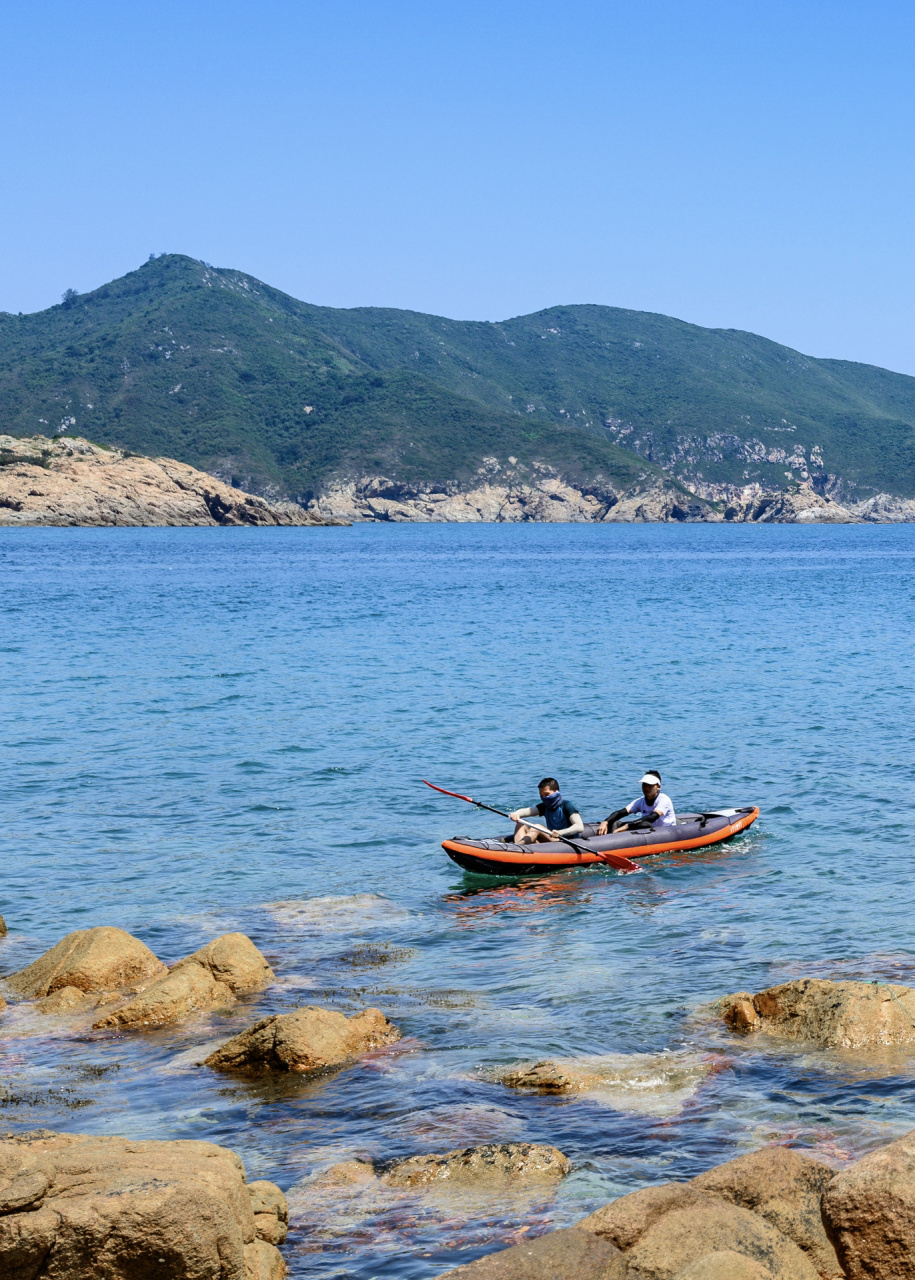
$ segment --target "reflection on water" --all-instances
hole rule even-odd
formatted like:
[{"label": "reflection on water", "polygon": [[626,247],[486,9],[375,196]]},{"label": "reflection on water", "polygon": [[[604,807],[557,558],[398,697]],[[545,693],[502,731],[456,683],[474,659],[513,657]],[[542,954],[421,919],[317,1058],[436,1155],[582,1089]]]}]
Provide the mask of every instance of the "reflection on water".
[{"label": "reflection on water", "polygon": [[[914,706],[909,668],[915,528],[369,526],[346,530],[4,530],[0,542],[0,710],[5,728],[0,838],[5,870],[0,909],[13,930],[0,944],[0,971],[19,969],[69,930],[107,923],[130,929],[170,964],[222,931],[245,931],[269,958],[278,981],[267,991],[177,1027],[133,1035],[92,1032],[90,1015],[47,1016],[13,1005],[0,1021],[0,1110],[5,1127],[213,1139],[240,1152],[251,1177],[270,1177],[291,1192],[290,1274],[425,1280],[493,1245],[574,1221],[613,1196],[662,1179],[683,1178],[767,1141],[793,1142],[838,1164],[911,1128],[915,1114],[915,1060],[899,1050],[861,1058],[732,1035],[707,1013],[717,996],[803,976],[913,982],[910,729]],[[661,767],[666,789],[683,810],[759,803],[760,823],[728,845],[658,858],[630,877],[600,868],[507,883],[463,876],[439,847],[453,833],[491,834],[491,820],[421,786],[429,774],[504,808],[531,802],[537,779],[551,772],[589,819],[632,799],[644,768]],[[397,1046],[322,1077],[227,1078],[198,1065],[211,1049],[259,1017],[312,1003],[345,1011],[376,1005],[405,1032]],[[547,1141],[573,1159],[573,1172],[549,1195],[444,1201],[371,1182],[329,1187],[320,1178],[341,1161],[384,1162],[489,1141]],[[508,1067],[551,1060],[592,1072],[590,1087],[557,1095],[500,1084]],[[589,608],[517,620],[504,610],[504,584],[536,599],[546,581]],[[892,803],[876,829],[873,809],[892,777]]]}]

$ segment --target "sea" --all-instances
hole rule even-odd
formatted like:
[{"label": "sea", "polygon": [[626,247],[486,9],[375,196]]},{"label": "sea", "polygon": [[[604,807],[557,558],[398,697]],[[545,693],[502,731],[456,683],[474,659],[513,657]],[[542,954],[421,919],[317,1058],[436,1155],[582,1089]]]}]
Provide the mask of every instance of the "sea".
[{"label": "sea", "polygon": [[[114,924],[138,936],[169,964],[227,930],[247,933],[270,960],[277,982],[234,1007],[168,1029],[121,1035],[91,1030],[91,1017],[48,1016],[13,1002],[0,1019],[0,1126],[5,1133],[41,1128],[148,1139],[208,1139],[240,1153],[249,1177],[275,1180],[289,1196],[292,1229],[284,1251],[291,1277],[425,1280],[490,1251],[575,1221],[617,1195],[698,1172],[767,1143],[790,1144],[838,1167],[915,1127],[915,1059],[902,1052],[862,1057],[732,1035],[711,1009],[718,997],[806,976],[915,983],[915,803],[913,797],[915,526],[378,524],[318,529],[5,529],[0,532],[1,913],[0,973],[20,969],[71,930]],[[651,767],[680,811],[759,805],[759,822],[729,844],[656,859],[629,876],[605,867],[504,881],[465,875],[440,848],[448,836],[504,834],[506,821],[427,789],[423,779],[505,809],[534,803],[539,778],[554,774],[588,821],[632,801]],[[200,1064],[208,1049],[261,1016],[311,1004],[344,1011],[379,1007],[404,1033],[400,1043],[323,1078],[220,1076]],[[558,1187],[452,1194],[394,1191],[378,1181],[328,1187],[325,1170],[346,1160],[386,1162],[492,1142],[551,1143],[574,1165]],[[523,1092],[499,1082],[509,1066],[568,1059],[597,1075],[599,1086],[565,1096]]]}]

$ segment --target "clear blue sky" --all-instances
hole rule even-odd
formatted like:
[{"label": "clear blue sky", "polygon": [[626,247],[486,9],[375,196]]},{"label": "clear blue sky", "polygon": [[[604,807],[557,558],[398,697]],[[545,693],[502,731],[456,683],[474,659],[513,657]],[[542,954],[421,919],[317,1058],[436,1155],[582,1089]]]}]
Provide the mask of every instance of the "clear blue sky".
[{"label": "clear blue sky", "polygon": [[0,309],[30,311],[55,303],[67,286],[86,291],[137,266],[153,251],[175,251],[247,271],[303,299],[335,306],[392,305],[465,318],[496,319],[558,303],[593,302],[663,312],[706,325],[751,329],[813,354],[868,361],[915,374],[914,5],[760,0],[562,0],[248,0],[133,0],[6,0],[0,11]]}]

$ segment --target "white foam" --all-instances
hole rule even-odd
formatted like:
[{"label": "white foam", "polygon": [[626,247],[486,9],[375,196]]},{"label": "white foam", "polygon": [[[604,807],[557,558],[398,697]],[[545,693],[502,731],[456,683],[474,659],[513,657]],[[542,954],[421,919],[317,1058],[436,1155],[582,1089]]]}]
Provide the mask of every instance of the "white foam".
[{"label": "white foam", "polygon": [[346,932],[361,928],[381,927],[390,923],[407,919],[410,913],[382,895],[365,893],[345,896],[334,896],[282,901],[262,904],[263,909],[278,923],[286,927],[318,932]]}]

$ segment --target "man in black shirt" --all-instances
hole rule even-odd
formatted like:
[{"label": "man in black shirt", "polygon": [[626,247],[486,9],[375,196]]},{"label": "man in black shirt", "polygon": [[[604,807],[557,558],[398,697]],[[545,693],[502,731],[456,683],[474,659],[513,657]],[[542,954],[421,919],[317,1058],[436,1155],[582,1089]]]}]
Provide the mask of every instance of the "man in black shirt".
[{"label": "man in black shirt", "polygon": [[[557,780],[547,776],[538,785],[540,803],[534,806],[514,811],[508,815],[517,824],[511,842],[518,844],[546,842],[559,836],[574,837],[583,830],[583,823],[576,806],[571,802],[562,798]],[[556,835],[551,836],[523,822],[523,818],[541,816],[546,827]]]}]

